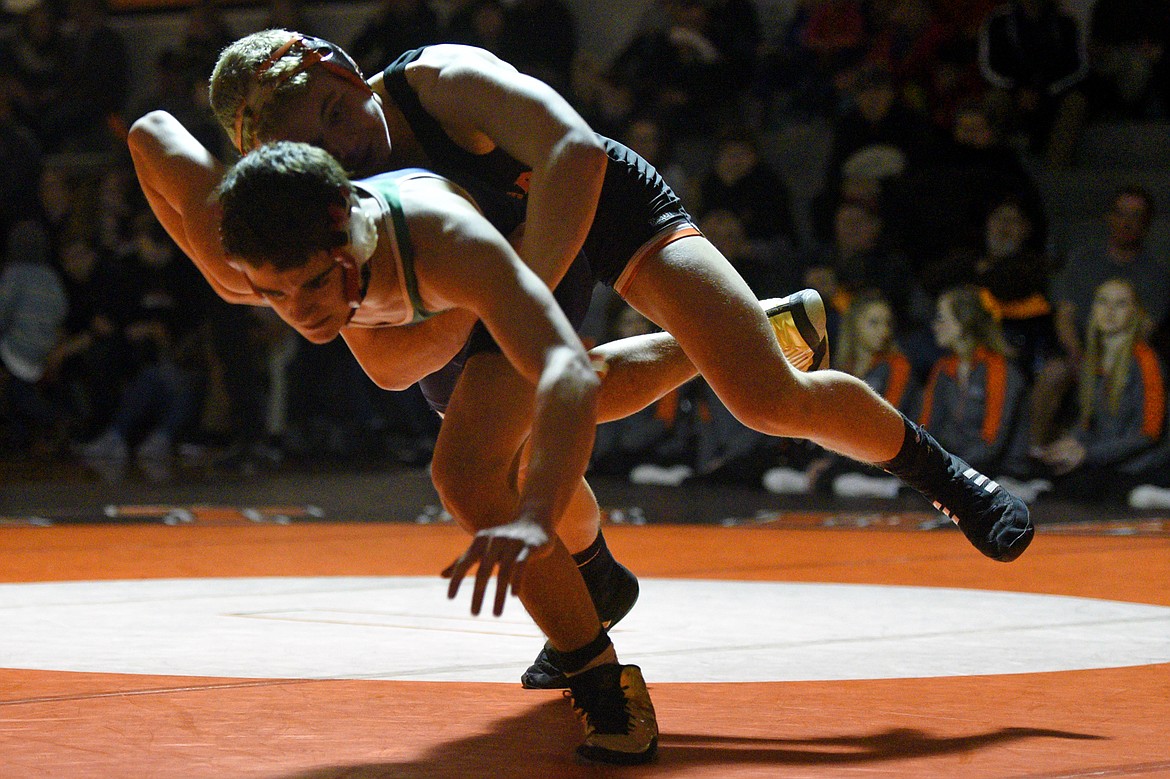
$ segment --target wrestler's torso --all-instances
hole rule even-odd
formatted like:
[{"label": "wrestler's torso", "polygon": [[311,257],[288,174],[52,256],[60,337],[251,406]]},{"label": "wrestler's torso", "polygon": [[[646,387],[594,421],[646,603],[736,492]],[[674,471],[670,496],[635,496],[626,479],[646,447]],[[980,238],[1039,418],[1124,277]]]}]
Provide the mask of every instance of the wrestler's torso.
[{"label": "wrestler's torso", "polygon": [[[482,193],[491,192],[490,204],[501,209],[495,212],[481,203],[490,221],[508,236],[511,232],[503,223],[520,225],[524,220],[532,169],[496,145],[465,149],[424,106],[407,78],[407,67],[422,57],[426,47],[405,52],[382,72],[381,88],[393,105],[387,107],[387,113],[395,112],[394,124],[401,125],[397,133],[392,130],[401,162],[427,167],[473,192],[478,202]],[[593,223],[583,249],[595,278],[611,285],[642,247],[660,233],[691,221],[677,196],[649,162],[613,139],[596,135],[610,159]],[[476,147],[483,145],[480,137],[463,142]]]},{"label": "wrestler's torso", "polygon": [[416,190],[421,187],[451,187],[450,183],[428,171],[406,169],[377,175],[354,183],[361,195],[374,198],[379,203],[379,247],[368,263],[365,273],[366,287],[360,303],[349,322],[350,327],[379,327],[405,325],[425,319],[435,313],[427,310],[419,294],[415,266],[415,245],[411,239],[402,201],[403,189]]}]

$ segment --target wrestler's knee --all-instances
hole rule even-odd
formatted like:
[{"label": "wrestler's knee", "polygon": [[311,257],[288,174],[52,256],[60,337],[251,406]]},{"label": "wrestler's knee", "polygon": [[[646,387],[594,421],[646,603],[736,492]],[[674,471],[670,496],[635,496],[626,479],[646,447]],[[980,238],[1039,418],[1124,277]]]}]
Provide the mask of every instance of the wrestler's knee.
[{"label": "wrestler's knee", "polygon": [[729,411],[742,423],[750,428],[769,435],[784,437],[805,437],[812,426],[817,405],[813,393],[822,390],[807,379],[806,375],[785,366],[779,370],[770,371],[766,377],[757,382],[735,383],[730,393],[719,393]]},{"label": "wrestler's knee", "polygon": [[510,520],[515,503],[515,492],[509,478],[511,462],[495,462],[479,457],[473,452],[448,453],[437,448],[431,464],[432,482],[446,510],[464,527],[473,531],[497,525]]}]

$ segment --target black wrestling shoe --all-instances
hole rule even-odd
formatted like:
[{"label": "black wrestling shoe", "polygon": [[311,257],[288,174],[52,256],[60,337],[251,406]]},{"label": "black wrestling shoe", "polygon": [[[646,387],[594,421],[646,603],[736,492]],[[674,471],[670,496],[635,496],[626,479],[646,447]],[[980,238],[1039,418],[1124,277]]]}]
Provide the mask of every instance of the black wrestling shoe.
[{"label": "black wrestling shoe", "polygon": [[587,670],[570,678],[568,691],[564,693],[571,701],[585,728],[585,740],[577,749],[578,755],[587,760],[613,764],[630,765],[648,763],[657,754],[658,728],[652,702],[638,666],[609,663]]},{"label": "black wrestling shoe", "polygon": [[985,556],[1001,562],[1011,562],[1018,558],[1029,546],[1034,536],[1034,528],[1027,505],[996,482],[969,466],[944,492],[950,493],[950,497],[933,500],[933,505],[956,524],[972,544]]},{"label": "black wrestling shoe", "polygon": [[887,462],[885,469],[930,499],[935,507],[958,526],[973,546],[986,556],[997,561],[1010,562],[1018,558],[1030,544],[1034,535],[1034,527],[1027,505],[996,482],[945,450],[920,426],[909,423],[913,432],[913,444],[907,458],[896,465]]},{"label": "black wrestling shoe", "polygon": [[[623,565],[616,564],[605,590],[597,593],[591,592],[597,612],[604,628],[608,629],[619,622],[633,607],[638,599],[639,587],[637,577]],[[548,652],[549,645],[546,643],[532,664],[521,676],[522,687],[526,689],[563,689],[568,687],[568,681],[563,673],[550,658]]]},{"label": "black wrestling shoe", "polygon": [[783,298],[763,300],[759,303],[763,307],[782,350],[791,364],[799,370],[806,372],[828,367],[829,355],[825,306],[819,293],[812,289],[805,289]]}]

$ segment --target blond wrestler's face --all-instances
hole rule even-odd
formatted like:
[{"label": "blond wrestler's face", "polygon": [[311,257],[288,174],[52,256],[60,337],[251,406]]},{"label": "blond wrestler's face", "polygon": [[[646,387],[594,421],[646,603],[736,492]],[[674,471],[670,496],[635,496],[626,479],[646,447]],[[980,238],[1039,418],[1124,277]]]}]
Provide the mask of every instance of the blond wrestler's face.
[{"label": "blond wrestler's face", "polygon": [[304,142],[324,149],[337,159],[352,177],[363,177],[390,170],[391,142],[380,98],[328,70],[319,66],[310,69],[312,76],[307,89],[280,107],[276,125],[280,130],[259,140],[267,142],[282,140]]},{"label": "blond wrestler's face", "polygon": [[243,271],[248,277],[255,291],[263,296],[281,318],[312,343],[323,344],[334,339],[349,319],[350,307],[345,290],[345,275],[343,269],[331,253],[321,252],[302,267],[281,271],[268,264],[257,268],[245,266]]}]

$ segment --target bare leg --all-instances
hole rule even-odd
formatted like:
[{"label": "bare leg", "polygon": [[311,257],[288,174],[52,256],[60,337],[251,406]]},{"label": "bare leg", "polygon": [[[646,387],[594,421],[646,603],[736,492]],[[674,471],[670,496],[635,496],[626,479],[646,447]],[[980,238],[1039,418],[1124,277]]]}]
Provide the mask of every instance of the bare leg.
[{"label": "bare leg", "polygon": [[655,402],[677,387],[696,376],[699,372],[671,333],[654,333],[631,337],[602,344],[589,351],[592,358],[604,360],[605,367],[598,402],[598,422],[602,423],[630,416]]},{"label": "bare leg", "polygon": [[907,419],[858,378],[833,370],[800,374],[785,359],[767,321],[748,286],[712,244],[703,237],[687,237],[666,245],[658,254],[647,259],[626,291],[626,299],[647,317],[673,333],[726,407],[744,424],[765,434],[809,439],[829,450],[884,468],[921,493],[959,526],[970,542],[986,556],[1006,563],[1015,559],[1029,546],[1035,531],[1026,505],[999,485],[944,449],[924,429]]},{"label": "bare leg", "polygon": [[806,438],[836,452],[870,463],[889,461],[898,453],[905,433],[901,415],[858,378],[834,370],[803,374],[792,368],[783,355],[752,291],[728,262],[704,237],[689,237],[668,244],[656,257],[646,261],[628,290],[625,298],[646,316],[673,334],[725,405],[743,424],[770,435]]},{"label": "bare leg", "polygon": [[[432,479],[446,507],[470,533],[513,520],[516,511],[519,457],[530,427],[533,390],[526,380],[516,373],[501,354],[482,354],[469,360],[455,392],[436,444],[432,469]],[[572,651],[595,639],[602,627],[582,578],[564,543],[556,539],[554,551],[543,559],[530,561],[519,596],[536,623],[559,651]],[[588,506],[588,502],[575,496],[571,506]],[[598,519],[595,513],[590,519],[595,537]]]}]

